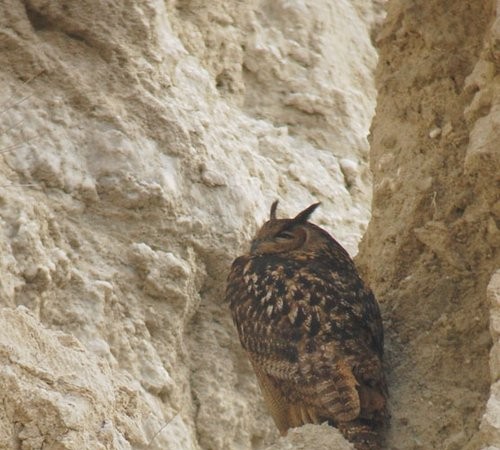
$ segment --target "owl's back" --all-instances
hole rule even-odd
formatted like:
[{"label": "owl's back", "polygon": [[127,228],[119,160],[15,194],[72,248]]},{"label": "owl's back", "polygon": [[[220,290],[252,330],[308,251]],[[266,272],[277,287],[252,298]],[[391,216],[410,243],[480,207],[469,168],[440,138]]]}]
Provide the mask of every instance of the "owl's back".
[{"label": "owl's back", "polygon": [[[305,221],[300,226],[318,241],[280,252],[267,245],[261,247],[270,250],[263,253],[258,250],[235,260],[229,274],[226,294],[242,345],[247,352],[256,373],[267,404],[280,432],[307,423],[319,423],[326,421],[336,426],[360,449],[380,449],[378,429],[382,427],[387,415],[386,403],[387,391],[382,365],[383,347],[383,331],[378,305],[372,293],[362,282],[351,259],[342,247],[324,230]],[[271,232],[269,238],[265,235],[259,242],[274,238]],[[290,233],[295,229],[293,224],[286,229]]]}]

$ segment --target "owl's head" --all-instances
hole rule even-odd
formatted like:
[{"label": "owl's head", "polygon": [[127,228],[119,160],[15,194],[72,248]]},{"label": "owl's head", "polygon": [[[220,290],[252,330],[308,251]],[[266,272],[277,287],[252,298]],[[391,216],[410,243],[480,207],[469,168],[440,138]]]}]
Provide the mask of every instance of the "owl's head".
[{"label": "owl's head", "polygon": [[308,222],[309,217],[321,203],[314,203],[293,218],[276,219],[277,200],[271,206],[269,220],[261,227],[252,241],[250,253],[254,255],[283,253],[296,250],[309,251],[318,249],[327,240],[332,238],[325,231],[315,225]]}]

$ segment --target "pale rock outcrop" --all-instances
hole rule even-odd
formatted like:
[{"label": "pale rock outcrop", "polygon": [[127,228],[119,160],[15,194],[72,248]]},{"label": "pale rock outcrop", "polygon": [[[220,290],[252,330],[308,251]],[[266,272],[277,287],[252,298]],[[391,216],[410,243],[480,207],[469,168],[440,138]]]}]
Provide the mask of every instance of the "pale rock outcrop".
[{"label": "pale rock outcrop", "polygon": [[1,360],[0,383],[3,397],[1,423],[2,435],[1,448],[39,449],[44,448],[90,448],[94,449],[117,448],[132,448],[119,430],[124,424],[128,431],[140,435],[140,423],[136,423],[138,410],[147,411],[148,405],[138,395],[139,384],[123,373],[113,373],[107,361],[84,348],[78,340],[69,334],[45,329],[23,306],[15,310],[7,308],[0,309],[0,350]]},{"label": "pale rock outcrop", "polygon": [[490,390],[489,397],[481,420],[479,432],[475,437],[475,442],[477,447],[484,445],[483,450],[500,448],[500,349],[500,269],[494,273],[487,288],[487,296],[490,303],[491,310],[490,321],[490,330],[493,343],[490,353],[490,371],[492,383]]},{"label": "pale rock outcrop", "polygon": [[370,188],[367,135],[376,99],[372,76],[377,61],[370,34],[379,49],[377,114],[372,126],[370,163],[374,179],[372,218],[357,260],[381,302],[387,333],[387,358],[392,414],[388,449],[500,449],[498,347],[499,190],[499,8],[493,0],[387,2],[388,20],[381,26],[381,1],[203,1],[5,0],[0,5],[0,302],[0,449],[228,449],[351,448],[333,427],[305,426],[280,439],[264,406],[252,372],[239,345],[223,296],[228,266],[267,215],[271,201],[281,198],[280,214],[292,214],[317,199],[323,204],[314,217],[354,254],[369,217]]},{"label": "pale rock outcrop", "polygon": [[281,199],[279,214],[293,214],[314,201],[323,201],[314,221],[326,227],[354,254],[369,217],[370,179],[367,164],[367,133],[376,100],[372,76],[377,57],[368,35],[381,14],[364,2],[290,1],[76,1],[7,0],[0,3],[0,183],[1,283],[0,448],[39,449],[231,449],[288,448],[302,439],[305,448],[324,448],[325,438],[345,443],[333,428],[305,427],[280,440],[264,406],[252,371],[240,347],[223,297],[225,277],[231,262],[266,217],[272,200]]}]

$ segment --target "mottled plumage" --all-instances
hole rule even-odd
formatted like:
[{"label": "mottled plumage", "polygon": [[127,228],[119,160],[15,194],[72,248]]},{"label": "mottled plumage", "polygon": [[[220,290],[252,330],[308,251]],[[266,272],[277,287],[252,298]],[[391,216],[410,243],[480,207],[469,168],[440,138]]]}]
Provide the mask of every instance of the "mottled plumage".
[{"label": "mottled plumage", "polygon": [[319,204],[312,205],[292,219],[276,219],[276,202],[272,205],[270,218],[256,234],[249,253],[236,259],[231,267],[226,293],[242,345],[247,353],[255,371],[268,407],[279,430],[283,435],[291,427],[326,421],[335,426],[359,449],[380,449],[380,433],[387,415],[386,403],[387,391],[382,365],[383,345],[383,329],[378,305],[371,291],[363,284],[349,255],[326,231],[308,221],[309,217]]}]

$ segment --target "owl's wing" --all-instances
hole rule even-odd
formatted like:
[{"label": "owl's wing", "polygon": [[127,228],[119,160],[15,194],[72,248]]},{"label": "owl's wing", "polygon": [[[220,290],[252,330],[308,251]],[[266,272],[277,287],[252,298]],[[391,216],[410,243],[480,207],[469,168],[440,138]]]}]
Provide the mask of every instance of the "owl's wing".
[{"label": "owl's wing", "polygon": [[380,361],[382,342],[380,316],[373,295],[366,303],[364,287],[356,275],[335,271],[323,264],[306,265],[288,260],[276,263],[262,272],[250,257],[237,258],[233,266],[228,281],[227,295],[242,344],[249,354],[268,404],[280,429],[280,422],[288,421],[289,427],[296,426],[297,416],[313,421],[330,419],[336,422],[345,422],[362,415],[371,415],[380,405],[380,399],[385,400],[384,394],[379,394],[379,385],[385,385]]},{"label": "owl's wing", "polygon": [[321,339],[331,343],[341,343],[336,354],[347,363],[356,381],[356,388],[360,406],[360,417],[384,422],[388,414],[386,408],[388,392],[382,364],[383,350],[383,326],[379,306],[373,294],[360,278],[351,259],[348,264],[344,264],[341,268],[323,267],[313,268],[314,272],[311,276],[312,280],[318,276],[322,283],[315,292],[324,302],[324,314],[321,321],[325,323],[325,332]]}]

